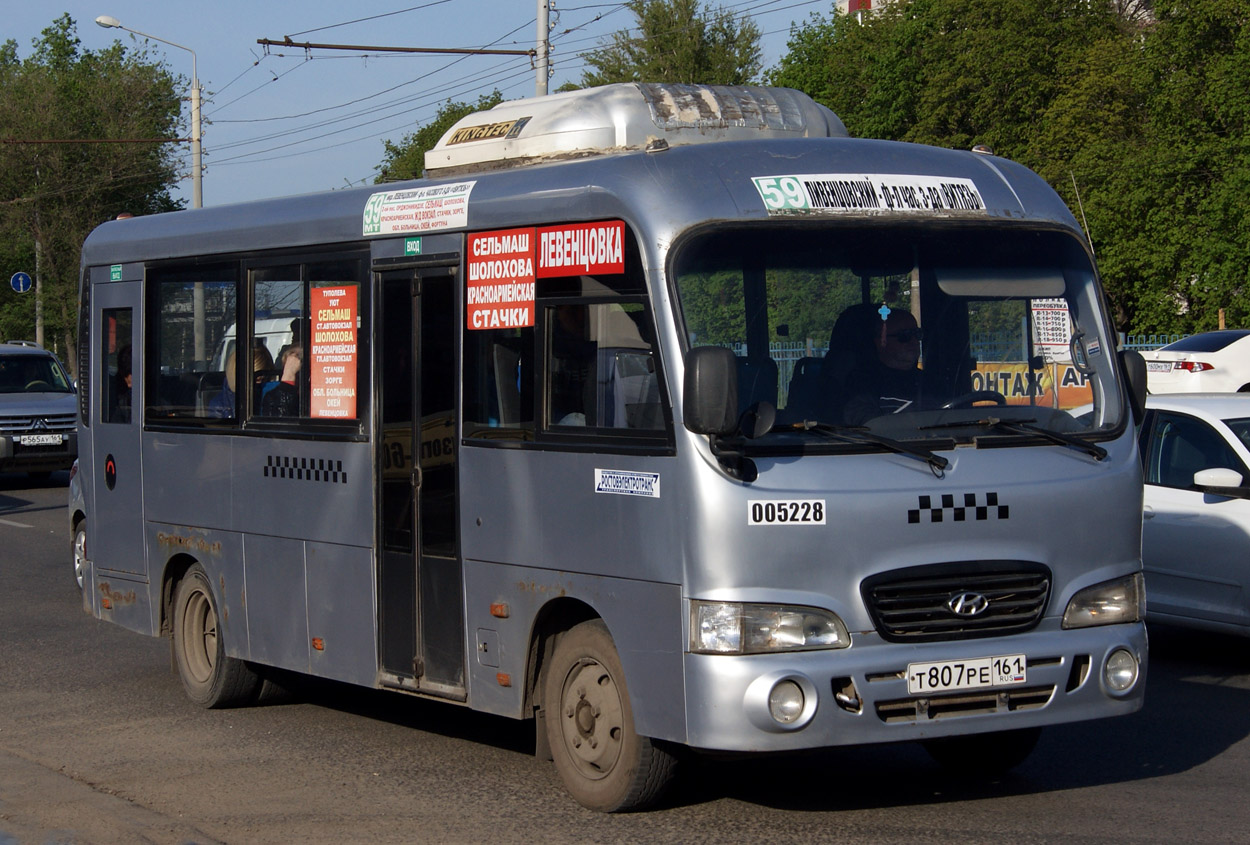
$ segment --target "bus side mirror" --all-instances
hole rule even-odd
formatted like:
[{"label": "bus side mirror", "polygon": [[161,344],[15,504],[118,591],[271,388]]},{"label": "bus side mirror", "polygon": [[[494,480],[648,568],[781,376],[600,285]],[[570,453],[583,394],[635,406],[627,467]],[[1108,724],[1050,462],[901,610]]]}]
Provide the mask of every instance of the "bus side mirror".
[{"label": "bus side mirror", "polygon": [[1140,424],[1144,416],[1147,391],[1146,365],[1144,357],[1138,351],[1126,350],[1119,353],[1128,382],[1130,402],[1134,423]]},{"label": "bus side mirror", "polygon": [[683,403],[683,424],[694,433],[723,436],[736,433],[738,426],[737,360],[732,350],[723,347],[705,346],[691,349],[686,360]]}]

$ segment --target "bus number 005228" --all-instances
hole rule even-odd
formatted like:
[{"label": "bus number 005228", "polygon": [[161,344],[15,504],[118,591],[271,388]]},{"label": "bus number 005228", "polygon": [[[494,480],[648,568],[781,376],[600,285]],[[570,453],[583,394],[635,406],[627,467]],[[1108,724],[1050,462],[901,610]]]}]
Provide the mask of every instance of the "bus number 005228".
[{"label": "bus number 005228", "polygon": [[749,500],[748,505],[748,525],[824,525],[826,518],[826,507],[825,500]]}]

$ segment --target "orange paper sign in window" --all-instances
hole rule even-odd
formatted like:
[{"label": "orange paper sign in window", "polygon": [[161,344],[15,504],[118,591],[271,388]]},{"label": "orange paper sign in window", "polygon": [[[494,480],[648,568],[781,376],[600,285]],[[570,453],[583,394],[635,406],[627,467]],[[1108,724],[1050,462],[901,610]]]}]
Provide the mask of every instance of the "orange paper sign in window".
[{"label": "orange paper sign in window", "polygon": [[310,417],[352,419],[356,418],[358,290],[355,286],[313,288],[310,293],[311,343],[308,357],[311,390]]}]

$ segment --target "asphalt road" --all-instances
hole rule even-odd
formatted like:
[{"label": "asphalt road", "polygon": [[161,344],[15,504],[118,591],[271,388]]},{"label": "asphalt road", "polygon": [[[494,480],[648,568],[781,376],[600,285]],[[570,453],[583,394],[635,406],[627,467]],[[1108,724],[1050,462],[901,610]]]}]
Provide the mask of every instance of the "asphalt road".
[{"label": "asphalt road", "polygon": [[185,843],[592,842],[1107,842],[1246,841],[1250,827],[1250,642],[1163,628],[1151,630],[1152,661],[1145,709],[1132,717],[1048,729],[1033,755],[1011,775],[990,783],[952,780],[921,749],[908,745],[829,751],[804,756],[692,761],[665,805],[649,813],[605,817],[582,809],[563,793],[549,764],[535,759],[528,725],[400,696],[322,683],[300,684],[294,699],[242,710],[204,711],[184,698],[165,640],[143,638],[85,615],[71,573],[63,472],[35,488],[21,475],[0,475],[0,843]]}]

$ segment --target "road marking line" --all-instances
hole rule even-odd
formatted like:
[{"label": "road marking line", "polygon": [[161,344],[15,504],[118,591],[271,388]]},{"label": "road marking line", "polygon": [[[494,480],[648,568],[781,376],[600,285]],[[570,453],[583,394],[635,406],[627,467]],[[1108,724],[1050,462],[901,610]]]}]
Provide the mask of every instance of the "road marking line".
[{"label": "road marking line", "polygon": [[19,528],[33,528],[33,526],[26,524],[8,520],[4,519],[0,519],[0,524],[6,525]]}]

